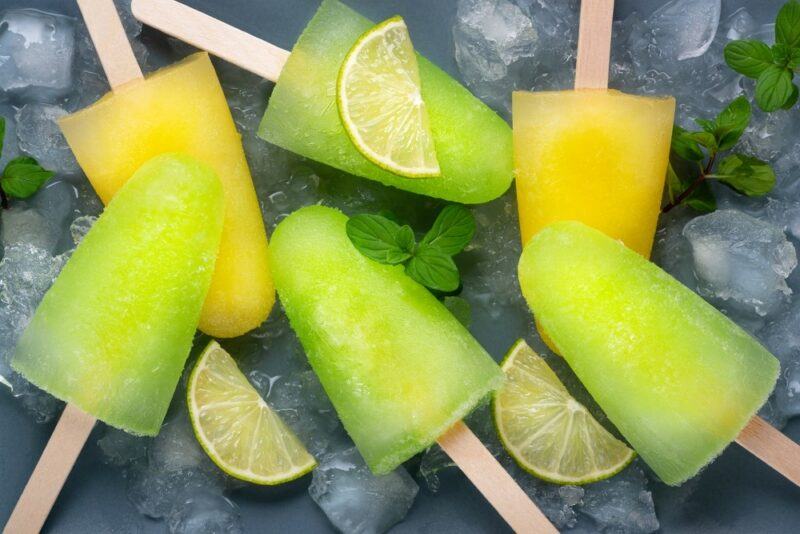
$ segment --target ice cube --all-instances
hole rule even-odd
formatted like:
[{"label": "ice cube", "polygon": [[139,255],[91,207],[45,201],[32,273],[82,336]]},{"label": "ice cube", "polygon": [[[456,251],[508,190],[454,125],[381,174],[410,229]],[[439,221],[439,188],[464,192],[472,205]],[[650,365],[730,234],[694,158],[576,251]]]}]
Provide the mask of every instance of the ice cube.
[{"label": "ice cube", "polygon": [[659,529],[659,522],[656,515],[652,495],[648,488],[648,481],[637,459],[622,472],[606,480],[584,486],[585,492],[580,503],[575,506],[580,518],[578,527],[579,531],[584,523],[584,518],[589,519],[593,527],[585,530],[593,531],[636,534],[653,532]]},{"label": "ice cube", "polygon": [[693,260],[691,246],[683,234],[683,227],[694,217],[694,212],[686,206],[680,206],[661,216],[655,238],[651,259],[663,269],[688,287],[694,289],[696,288],[696,281],[693,271]]},{"label": "ice cube", "polygon": [[695,218],[685,226],[683,233],[691,244],[695,270],[701,294],[740,311],[765,316],[773,314],[781,309],[788,300],[791,290],[785,280],[797,265],[796,247],[787,240],[783,231],[771,224],[733,210],[719,210],[711,214]]},{"label": "ice cube", "polygon": [[18,140],[16,134],[16,109],[10,105],[6,104],[0,104],[0,116],[5,122],[5,134],[3,140],[2,152],[0,154],[0,169],[4,169],[7,163],[12,159],[19,156]]},{"label": "ice cube", "polygon": [[396,524],[403,520],[414,501],[418,491],[418,485],[402,466],[384,476],[376,476],[372,474],[355,447],[349,448],[324,456],[313,473],[313,478],[309,490],[310,496],[320,507],[334,526],[340,531],[355,534],[383,533]]},{"label": "ice cube", "polygon": [[719,24],[721,9],[721,0],[671,0],[652,13],[647,19],[647,23],[653,30],[657,44],[661,49],[665,57],[684,60],[700,56],[706,52],[714,39]]},{"label": "ice cube", "polygon": [[49,253],[53,254],[57,240],[49,221],[36,210],[15,205],[8,210],[4,210],[0,216],[0,226],[2,230],[2,244],[7,247],[20,244],[29,244]]},{"label": "ice cube", "polygon": [[20,102],[53,102],[66,95],[71,88],[73,67],[75,52],[75,29],[73,19],[63,16],[32,9],[11,9],[0,14],[0,91]]},{"label": "ice cube", "polygon": [[57,173],[72,174],[80,172],[78,164],[58,126],[57,120],[67,114],[65,110],[58,106],[46,104],[25,104],[16,114],[19,149],[34,158],[46,169]]},{"label": "ice cube", "polygon": [[147,453],[147,448],[153,439],[133,435],[118,429],[111,427],[107,427],[103,436],[97,443],[103,455],[104,461],[111,465],[120,466],[127,466],[140,460],[144,459]]},{"label": "ice cube", "polygon": [[94,223],[97,219],[97,217],[91,216],[82,216],[75,219],[70,225],[69,230],[72,241],[77,246],[89,231]]},{"label": "ice cube", "polygon": [[737,10],[726,18],[722,25],[725,37],[729,40],[738,40],[746,38],[757,31],[759,26],[756,21],[746,8],[742,7]]},{"label": "ice cube", "polygon": [[223,495],[212,491],[198,490],[187,495],[177,504],[167,518],[168,529],[171,534],[240,534],[244,532],[238,507]]}]

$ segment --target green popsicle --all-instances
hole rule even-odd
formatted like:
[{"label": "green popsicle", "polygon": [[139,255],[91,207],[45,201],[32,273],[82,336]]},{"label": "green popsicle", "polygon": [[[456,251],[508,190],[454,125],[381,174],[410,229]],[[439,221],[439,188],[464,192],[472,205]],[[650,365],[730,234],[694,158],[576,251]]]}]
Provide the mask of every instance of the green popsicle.
[{"label": "green popsicle", "polygon": [[440,177],[419,179],[401,177],[386,171],[369,161],[356,149],[341,124],[336,101],[336,82],[340,67],[351,47],[363,33],[375,25],[337,0],[325,0],[295,45],[272,93],[259,132],[260,136],[271,143],[339,169],[408,191],[464,203],[482,203],[496,198],[508,189],[512,179],[512,132],[505,122],[457,82],[429,61],[418,55],[422,94],[428,113],[438,159],[442,172]]},{"label": "green popsicle", "polygon": [[578,222],[558,222],[542,230],[525,247],[519,265],[520,284],[531,309],[560,352],[613,423],[660,478],[668,484],[677,485],[690,478],[734,440],[769,396],[779,372],[779,362],[761,345],[729,319],[654,264],[605,235]]},{"label": "green popsicle", "polygon": [[214,171],[187,156],[171,154],[155,157],[144,164],[118,193],[82,241],[45,297],[19,341],[12,362],[12,367],[37,386],[109,424],[135,434],[154,435],[159,431],[189,351],[214,267],[221,234],[224,207],[222,187]]},{"label": "green popsicle", "polygon": [[346,234],[347,216],[331,208],[313,206],[296,211],[279,224],[273,235],[270,251],[274,278],[280,299],[313,367],[349,433],[372,470],[378,474],[386,473],[431,444],[451,426],[472,410],[479,401],[503,382],[502,372],[480,345],[435,297],[405,274],[401,266],[389,266],[372,261],[357,251]]}]

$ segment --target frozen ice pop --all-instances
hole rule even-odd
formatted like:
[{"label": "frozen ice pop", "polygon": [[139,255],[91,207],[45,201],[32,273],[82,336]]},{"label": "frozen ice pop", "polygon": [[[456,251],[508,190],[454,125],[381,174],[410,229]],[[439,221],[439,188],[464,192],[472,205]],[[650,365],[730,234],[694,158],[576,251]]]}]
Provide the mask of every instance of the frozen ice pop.
[{"label": "frozen ice pop", "polygon": [[32,383],[111,425],[135,434],[154,435],[159,431],[187,357],[214,268],[222,230],[224,208],[222,186],[212,169],[185,155],[165,154],[146,162],[120,190],[76,250],[34,314],[18,344],[11,365]]},{"label": "frozen ice pop", "polygon": [[779,372],[779,362],[759,343],[703,299],[638,254],[600,232],[581,223],[569,221],[556,223],[540,231],[525,247],[519,265],[519,277],[524,297],[554,344],[613,423],[661,479],[675,486],[690,478],[714,458],[741,432],[770,394]]},{"label": "frozen ice pop", "polygon": [[165,152],[179,151],[197,158],[215,170],[225,189],[225,224],[215,272],[200,321],[200,330],[217,337],[231,337],[243,334],[263,323],[274,302],[274,290],[269,272],[266,235],[260,209],[240,139],[215,72],[207,54],[199,52],[176,64],[160,70],[146,78],[125,83],[93,105],[61,120],[60,125],[69,144],[101,199],[107,203],[140,165],[152,157]]},{"label": "frozen ice pop", "polygon": [[422,179],[404,178],[386,171],[366,159],[353,145],[340,120],[336,98],[336,80],[346,55],[362,34],[374,26],[373,22],[336,0],[324,0],[290,53],[172,0],[134,0],[132,5],[135,16],[146,23],[278,83],[270,97],[259,135],[271,143],[344,171],[412,192],[463,203],[480,203],[494,199],[507,190],[512,180],[511,132],[506,122],[452,78],[425,58],[417,55],[422,94],[428,113],[437,156],[442,172],[440,177]]},{"label": "frozen ice pop", "polygon": [[674,99],[627,95],[613,90],[578,90],[553,92],[515,92],[513,98],[514,154],[518,207],[523,244],[550,223],[562,220],[578,220],[620,240],[645,257],[649,257],[659,214],[668,161],[675,103]]},{"label": "frozen ice pop", "polygon": [[503,381],[502,372],[481,346],[432,294],[405,274],[402,267],[383,265],[366,258],[352,245],[345,231],[347,217],[334,209],[316,206],[301,209],[282,221],[275,230],[271,246],[273,274],[282,304],[307,353],[309,359],[345,426],[372,470],[379,474],[388,472],[432,443],[450,427],[473,409],[478,402]]}]

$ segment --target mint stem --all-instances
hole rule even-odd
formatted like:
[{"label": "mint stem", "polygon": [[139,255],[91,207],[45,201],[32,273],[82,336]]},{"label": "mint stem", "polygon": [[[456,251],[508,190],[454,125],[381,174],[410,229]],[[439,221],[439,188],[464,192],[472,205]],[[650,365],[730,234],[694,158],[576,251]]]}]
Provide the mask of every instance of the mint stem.
[{"label": "mint stem", "polygon": [[669,203],[661,210],[664,215],[682,203],[687,198],[699,187],[711,172],[717,155],[715,152],[710,158],[707,165],[701,171],[698,177],[679,195],[673,201]]}]

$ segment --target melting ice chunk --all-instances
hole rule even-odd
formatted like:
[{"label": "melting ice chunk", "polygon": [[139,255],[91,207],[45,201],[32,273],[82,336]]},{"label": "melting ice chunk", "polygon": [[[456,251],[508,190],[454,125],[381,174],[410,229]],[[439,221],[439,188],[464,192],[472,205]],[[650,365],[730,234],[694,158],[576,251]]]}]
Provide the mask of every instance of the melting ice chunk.
[{"label": "melting ice chunk", "polygon": [[65,95],[70,89],[72,82],[73,63],[75,52],[75,31],[74,22],[71,18],[43,12],[33,9],[14,9],[3,12],[0,18],[0,91],[12,96],[19,101],[52,101]]},{"label": "melting ice chunk", "polygon": [[20,149],[37,160],[44,168],[58,173],[75,174],[80,170],[77,162],[58,126],[56,121],[68,113],[62,107],[46,104],[26,104],[17,113],[17,134]]},{"label": "melting ice chunk", "polygon": [[218,493],[200,490],[184,498],[167,518],[169,532],[173,534],[241,534],[243,530],[239,511],[237,506],[224,496]]},{"label": "melting ice chunk", "polygon": [[324,456],[319,465],[313,472],[313,479],[308,491],[314,501],[319,505],[336,528],[343,532],[358,534],[382,533],[403,519],[412,505],[418,491],[418,486],[404,468],[400,467],[391,473],[381,476],[373,475],[356,449],[353,447]]},{"label": "melting ice chunk", "polygon": [[721,0],[672,0],[655,11],[647,20],[648,25],[652,27],[657,42],[666,57],[676,58],[680,61],[700,56],[706,52],[714,39],[719,24],[721,9]]},{"label": "melting ice chunk", "polygon": [[797,265],[796,247],[787,240],[783,231],[769,223],[754,218],[734,210],[721,210],[711,214],[695,218],[686,225],[683,232],[692,247],[695,273],[699,281],[699,291],[707,297],[720,299],[739,311],[752,312],[760,316],[766,316],[779,310],[792,292],[785,280]]}]

